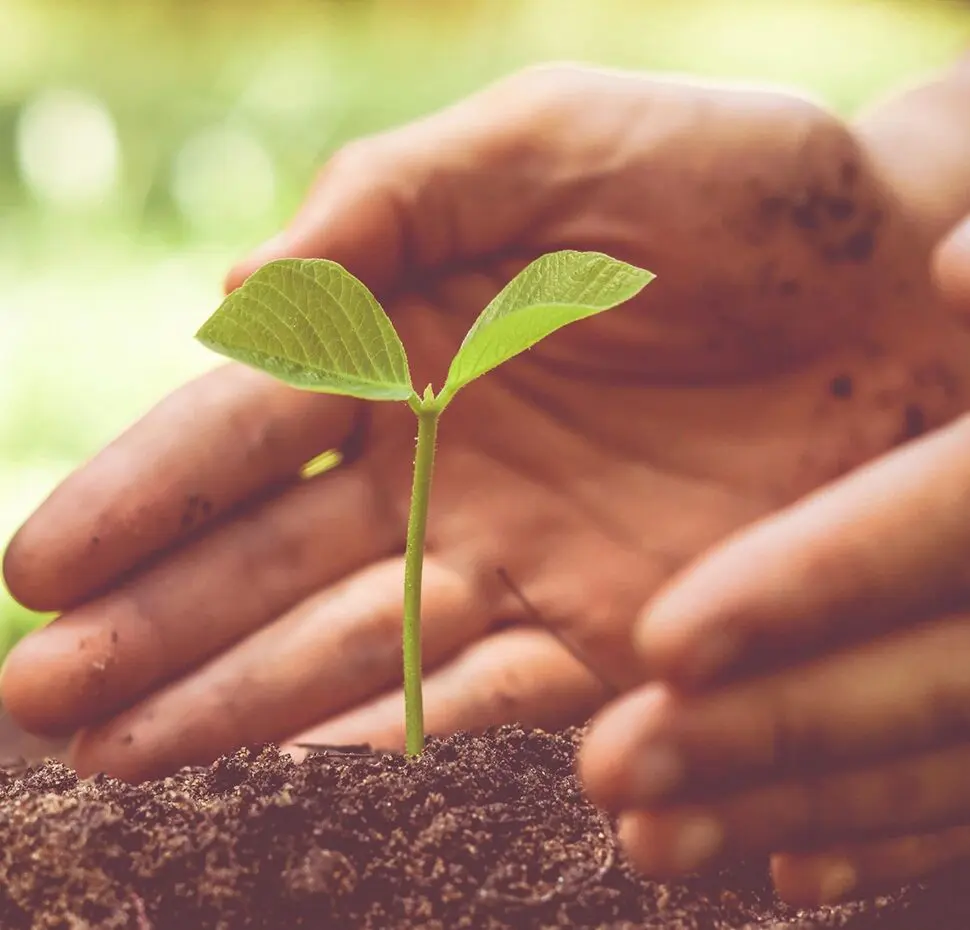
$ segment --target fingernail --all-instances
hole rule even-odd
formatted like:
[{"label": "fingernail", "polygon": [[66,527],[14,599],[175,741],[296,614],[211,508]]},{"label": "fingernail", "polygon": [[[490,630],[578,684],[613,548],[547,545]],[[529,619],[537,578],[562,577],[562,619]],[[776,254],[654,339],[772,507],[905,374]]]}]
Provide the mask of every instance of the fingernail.
[{"label": "fingernail", "polygon": [[843,901],[846,897],[858,884],[858,875],[851,863],[846,860],[838,860],[825,867],[822,872],[819,884],[819,903],[824,906],[833,905]]},{"label": "fingernail", "polygon": [[632,800],[639,804],[655,802],[667,796],[680,786],[685,776],[685,767],[682,756],[668,746],[652,746],[639,753],[634,764],[631,779],[631,786],[634,796]]},{"label": "fingernail", "polygon": [[725,831],[716,819],[709,817],[698,817],[684,822],[679,829],[673,845],[673,865],[680,874],[697,871],[721,852],[725,841]]}]

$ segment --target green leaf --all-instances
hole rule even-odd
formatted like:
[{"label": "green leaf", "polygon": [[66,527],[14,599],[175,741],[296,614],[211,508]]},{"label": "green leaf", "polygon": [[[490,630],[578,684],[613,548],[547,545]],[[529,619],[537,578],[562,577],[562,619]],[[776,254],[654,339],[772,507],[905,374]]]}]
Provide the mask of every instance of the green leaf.
[{"label": "green leaf", "polygon": [[632,298],[655,277],[651,272],[619,261],[601,253],[565,250],[544,255],[529,265],[505,287],[485,309],[468,332],[452,362],[442,394],[448,399],[463,386],[534,345],[563,326],[612,308]]},{"label": "green leaf", "polygon": [[392,324],[372,293],[358,280],[334,261],[286,259],[264,265],[231,294],[195,336],[207,347],[230,358],[266,372],[291,385],[310,391],[348,395],[369,400],[407,400],[413,393],[405,350]]}]

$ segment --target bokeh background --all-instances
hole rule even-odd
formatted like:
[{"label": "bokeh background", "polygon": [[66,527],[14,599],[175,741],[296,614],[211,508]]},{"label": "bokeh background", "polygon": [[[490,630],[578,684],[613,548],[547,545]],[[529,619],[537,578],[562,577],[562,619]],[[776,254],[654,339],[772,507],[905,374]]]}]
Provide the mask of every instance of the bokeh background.
[{"label": "bokeh background", "polygon": [[[933,0],[272,0],[0,0],[0,546],[55,483],[177,384],[216,363],[191,337],[219,300],[222,275],[234,258],[279,227],[297,204],[318,165],[342,141],[418,116],[530,62],[567,58],[615,66],[774,81],[803,86],[846,115],[899,84],[946,63],[970,45],[970,3]],[[0,655],[39,618],[19,608],[0,588]]]}]

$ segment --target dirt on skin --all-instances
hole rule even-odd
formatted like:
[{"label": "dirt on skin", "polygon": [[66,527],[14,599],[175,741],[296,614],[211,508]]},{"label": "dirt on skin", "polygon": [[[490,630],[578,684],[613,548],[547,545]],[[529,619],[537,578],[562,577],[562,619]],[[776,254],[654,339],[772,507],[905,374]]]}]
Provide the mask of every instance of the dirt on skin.
[{"label": "dirt on skin", "polygon": [[464,735],[433,743],[420,761],[353,751],[318,753],[299,766],[270,747],[258,753],[241,750],[208,768],[188,769],[166,780],[133,786],[103,777],[84,781],[60,763],[0,774],[0,928],[130,928],[144,930],[339,928],[343,930],[586,928],[601,930],[823,930],[966,930],[970,925],[970,868],[883,898],[815,912],[795,912],[774,900],[764,864],[739,864],[722,873],[664,886],[644,880],[622,859],[610,823],[585,800],[573,771],[578,731],[554,735],[508,727],[478,738]]}]

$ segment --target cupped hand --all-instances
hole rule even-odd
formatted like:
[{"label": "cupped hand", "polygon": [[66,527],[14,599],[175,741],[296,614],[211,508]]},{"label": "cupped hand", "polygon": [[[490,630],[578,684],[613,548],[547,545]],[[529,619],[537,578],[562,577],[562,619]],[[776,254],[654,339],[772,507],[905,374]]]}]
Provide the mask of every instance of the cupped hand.
[{"label": "cupped hand", "polygon": [[[622,834],[633,859],[654,875],[673,875],[710,865],[726,854],[771,854],[776,885],[785,897],[802,904],[832,903],[848,895],[880,892],[970,857],[970,419],[963,417],[944,429],[882,459],[731,537],[663,589],[648,607],[637,628],[638,650],[660,681],[635,691],[610,707],[592,727],[581,765],[593,797],[622,814]],[[970,221],[941,248],[936,265],[943,298],[966,321],[970,316]]]},{"label": "cupped hand", "polygon": [[[809,102],[775,92],[703,86],[556,66],[522,73],[426,120],[351,145],[331,160],[292,226],[232,273],[230,287],[271,257],[325,256],[345,264],[383,297],[408,348],[416,383],[438,383],[472,318],[525,261],[558,248],[598,249],[659,274],[639,301],[573,327],[463,392],[443,417],[429,525],[424,600],[427,728],[436,734],[512,720],[550,728],[584,720],[613,693],[643,681],[643,668],[628,643],[638,610],[672,574],[721,538],[860,464],[953,418],[967,406],[967,337],[934,297],[928,268],[935,231],[907,210],[848,128]],[[64,611],[59,620],[23,641],[7,660],[0,687],[7,710],[32,732],[74,734],[74,765],[136,779],[211,759],[238,744],[278,741],[401,743],[400,648],[401,576],[414,424],[408,409],[301,393],[231,365],[177,391],[57,489],[8,546],[4,569],[11,592],[33,608]],[[344,449],[345,464],[313,479],[299,479],[301,464],[330,446]]]}]

